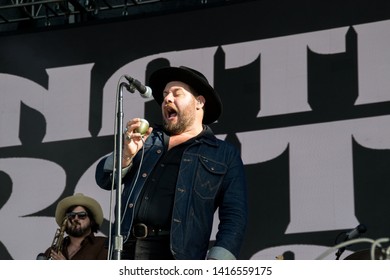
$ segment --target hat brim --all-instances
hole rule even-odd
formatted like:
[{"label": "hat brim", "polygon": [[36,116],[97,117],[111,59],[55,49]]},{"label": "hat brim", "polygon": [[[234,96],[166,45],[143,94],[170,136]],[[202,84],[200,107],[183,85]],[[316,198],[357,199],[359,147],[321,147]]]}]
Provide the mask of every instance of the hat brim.
[{"label": "hat brim", "polygon": [[180,67],[168,67],[162,68],[151,74],[149,81],[149,85],[152,89],[152,94],[156,102],[161,105],[163,101],[163,92],[168,82],[175,81],[179,81],[187,84],[193,88],[198,94],[204,96],[206,101],[204,114],[203,123],[210,124],[216,121],[220,116],[222,112],[222,103],[218,94],[205,78],[200,76],[188,68],[182,66]]},{"label": "hat brim", "polygon": [[55,218],[58,225],[61,226],[63,220],[69,207],[74,206],[82,206],[88,208],[92,213],[97,224],[101,226],[103,222],[103,212],[101,207],[99,203],[94,199],[90,197],[86,196],[82,194],[75,194],[75,195],[67,197],[60,201],[57,205],[55,214]]}]

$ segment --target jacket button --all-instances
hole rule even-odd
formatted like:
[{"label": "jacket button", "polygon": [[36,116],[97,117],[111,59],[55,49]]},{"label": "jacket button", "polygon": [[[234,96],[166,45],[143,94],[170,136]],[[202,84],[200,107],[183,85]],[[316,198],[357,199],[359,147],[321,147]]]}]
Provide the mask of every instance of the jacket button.
[{"label": "jacket button", "polygon": [[157,154],[161,154],[162,152],[161,148],[160,150],[159,148],[156,152]]},{"label": "jacket button", "polygon": [[128,206],[129,208],[133,208],[134,204],[132,203],[131,202]]},{"label": "jacket button", "polygon": [[144,178],[148,177],[147,176],[147,173],[143,173],[142,176]]}]

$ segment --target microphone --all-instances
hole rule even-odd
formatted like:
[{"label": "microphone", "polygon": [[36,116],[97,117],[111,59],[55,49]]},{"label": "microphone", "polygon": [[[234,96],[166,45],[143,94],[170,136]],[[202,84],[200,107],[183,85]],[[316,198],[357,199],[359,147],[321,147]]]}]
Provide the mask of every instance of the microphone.
[{"label": "microphone", "polygon": [[[365,233],[367,230],[366,226],[362,224],[359,224],[358,226],[351,230],[347,232],[346,233],[346,238],[345,236],[344,242],[357,238],[363,233]],[[340,247],[336,254],[337,258],[335,259],[338,260],[342,253],[345,251],[346,247]]]},{"label": "microphone", "polygon": [[140,93],[141,97],[146,98],[150,98],[152,95],[152,89],[149,87],[144,85],[139,81],[127,75],[123,76],[127,79],[130,84],[128,88],[127,88],[130,92],[134,93],[134,87]]},{"label": "microphone", "polygon": [[358,226],[346,233],[346,236],[345,241],[351,240],[360,236],[361,233],[365,233],[367,230],[365,225],[361,224],[358,225]]},{"label": "microphone", "polygon": [[148,131],[149,127],[149,122],[145,119],[140,119],[141,124],[140,127],[135,130],[135,131],[139,133],[143,136],[144,136],[144,134]]}]

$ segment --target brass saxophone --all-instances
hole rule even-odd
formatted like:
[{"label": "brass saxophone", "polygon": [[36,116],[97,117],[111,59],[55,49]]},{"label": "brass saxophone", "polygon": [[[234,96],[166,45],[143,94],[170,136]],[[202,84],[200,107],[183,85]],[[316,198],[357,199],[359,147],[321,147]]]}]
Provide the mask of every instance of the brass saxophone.
[{"label": "brass saxophone", "polygon": [[[68,218],[69,217],[65,216],[60,227],[61,228],[57,228],[51,247],[51,249],[57,253],[61,252],[62,251],[64,235],[66,228],[68,220]],[[52,257],[48,258],[51,259],[51,258]]]}]

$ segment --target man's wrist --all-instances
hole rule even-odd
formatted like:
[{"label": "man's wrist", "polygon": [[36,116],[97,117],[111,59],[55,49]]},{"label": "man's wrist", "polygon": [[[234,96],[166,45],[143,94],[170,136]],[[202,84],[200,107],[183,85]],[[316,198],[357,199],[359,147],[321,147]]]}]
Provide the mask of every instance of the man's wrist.
[{"label": "man's wrist", "polygon": [[132,162],[133,156],[126,155],[124,152],[122,155],[122,167],[127,167],[131,166]]}]

